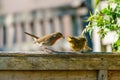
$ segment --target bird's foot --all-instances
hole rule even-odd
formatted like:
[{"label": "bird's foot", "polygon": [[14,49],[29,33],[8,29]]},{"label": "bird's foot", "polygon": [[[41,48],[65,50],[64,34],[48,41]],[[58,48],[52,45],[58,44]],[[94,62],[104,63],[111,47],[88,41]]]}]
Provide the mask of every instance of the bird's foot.
[{"label": "bird's foot", "polygon": [[42,50],[45,54],[49,54],[53,52],[57,52],[55,50],[45,47],[41,47],[41,52]]},{"label": "bird's foot", "polygon": [[82,50],[81,53],[88,53],[92,52],[92,50]]},{"label": "bird's foot", "polygon": [[55,50],[51,49],[46,47],[45,50],[45,51],[50,52],[55,52]]}]

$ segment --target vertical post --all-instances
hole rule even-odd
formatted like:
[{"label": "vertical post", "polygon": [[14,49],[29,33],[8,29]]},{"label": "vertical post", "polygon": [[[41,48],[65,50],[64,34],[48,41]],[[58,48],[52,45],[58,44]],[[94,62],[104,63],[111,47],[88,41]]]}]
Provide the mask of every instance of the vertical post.
[{"label": "vertical post", "polygon": [[43,21],[43,25],[45,32],[45,34],[49,34],[52,33],[53,27],[52,28],[50,21],[52,12],[51,14],[51,12],[48,8],[46,11],[45,9],[44,16],[45,14]]},{"label": "vertical post", "polygon": [[111,44],[107,44],[109,45],[106,45],[106,51],[108,52],[112,52],[112,48]]},{"label": "vertical post", "polygon": [[79,16],[78,14],[77,17],[77,24],[78,28],[77,33],[78,31],[78,36],[80,36],[80,34],[81,34],[83,30],[82,21]]},{"label": "vertical post", "polygon": [[38,19],[35,19],[34,22],[34,29],[35,35],[40,36],[42,36],[42,32],[43,34],[42,29],[41,27],[42,27]]},{"label": "vertical post", "polygon": [[52,33],[52,28],[50,22],[50,20],[46,18],[46,19],[43,20],[43,26],[45,30],[45,34],[49,34]]},{"label": "vertical post", "polygon": [[62,32],[62,27],[61,29],[59,17],[58,18],[57,16],[53,18],[53,23],[55,31]]},{"label": "vertical post", "polygon": [[17,22],[16,25],[16,42],[19,46],[22,42],[22,30],[20,22]]},{"label": "vertical post", "polygon": [[3,46],[3,26],[1,24],[0,29],[0,48],[4,47]]},{"label": "vertical post", "polygon": [[7,17],[6,15],[6,21],[5,19],[6,23],[5,25],[6,29],[6,44],[7,48],[11,48],[13,44],[13,40],[14,38],[13,39],[14,35],[13,20],[13,16],[12,15],[8,15]]},{"label": "vertical post", "polygon": [[93,41],[93,50],[97,52],[100,52],[101,50],[101,45],[100,36],[96,33],[98,32],[98,28],[95,28],[93,31],[93,39],[92,37]]},{"label": "vertical post", "polygon": [[108,71],[106,70],[99,70],[98,75],[98,80],[108,80]]},{"label": "vertical post", "polygon": [[[31,34],[33,34],[31,28],[30,22],[29,21],[25,21],[24,28],[26,33],[27,32]],[[25,36],[25,40],[27,41],[31,41],[32,37],[29,36],[24,34]]]},{"label": "vertical post", "polygon": [[71,34],[72,30],[72,26],[71,19],[70,15],[64,15],[62,19],[63,27],[65,36],[66,35],[71,35],[72,33]]},{"label": "vertical post", "polygon": [[43,36],[44,32],[43,27],[41,21],[42,17],[43,17],[41,12],[39,11],[40,10],[36,11],[34,23],[33,22],[34,26],[33,24],[34,28],[35,35],[40,36],[40,37]]},{"label": "vertical post", "polygon": [[6,26],[6,44],[8,48],[11,48],[13,44],[14,34],[14,30],[13,25],[8,25],[10,26]]}]

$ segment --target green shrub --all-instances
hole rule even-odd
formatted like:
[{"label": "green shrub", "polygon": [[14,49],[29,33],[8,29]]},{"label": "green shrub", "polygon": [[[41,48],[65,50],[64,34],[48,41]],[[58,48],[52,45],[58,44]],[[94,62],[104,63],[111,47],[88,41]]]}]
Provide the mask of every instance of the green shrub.
[{"label": "green shrub", "polygon": [[[112,44],[112,47],[113,51],[120,51],[120,24],[118,24],[118,20],[120,20],[120,0],[109,0],[108,3],[107,7],[106,7],[101,10],[98,10],[96,7],[94,14],[90,13],[90,17],[86,20],[89,22],[85,29],[84,28],[83,32],[89,32],[90,35],[92,35],[93,29],[97,27],[98,28],[99,28],[98,34],[100,35],[101,39],[103,39],[106,35],[108,32],[112,31],[116,32],[116,33],[118,36],[118,40]],[[114,8],[110,5],[113,4],[115,5]]]}]

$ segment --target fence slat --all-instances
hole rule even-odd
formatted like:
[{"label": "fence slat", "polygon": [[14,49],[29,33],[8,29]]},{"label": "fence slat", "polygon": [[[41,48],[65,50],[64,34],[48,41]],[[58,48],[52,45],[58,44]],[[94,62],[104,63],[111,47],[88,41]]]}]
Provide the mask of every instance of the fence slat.
[{"label": "fence slat", "polygon": [[8,26],[6,26],[6,44],[7,48],[11,48],[13,44],[14,34],[14,29],[12,24]]},{"label": "fence slat", "polygon": [[[25,21],[24,28],[26,33],[27,32],[33,34],[31,28],[30,22]],[[25,36],[25,40],[27,41],[31,41],[32,38],[30,38],[32,37],[24,34]]]},{"label": "fence slat", "polygon": [[22,40],[22,31],[21,24],[20,23],[16,23],[16,44],[21,44]]},{"label": "fence slat", "polygon": [[112,52],[112,46],[113,45],[110,44],[106,45],[106,52]]},{"label": "fence slat", "polygon": [[0,48],[4,47],[3,46],[3,26],[0,26]]},{"label": "fence slat", "polygon": [[60,26],[60,21],[59,17],[54,17],[53,19],[53,23],[55,31],[58,32],[56,31],[61,32],[62,32],[61,25]]},{"label": "fence slat", "polygon": [[64,15],[62,19],[63,26],[64,34],[67,35],[71,35],[72,33],[71,34],[72,31],[71,30],[72,26],[71,19],[70,15]]},{"label": "fence slat", "polygon": [[35,35],[40,36],[42,36],[43,31],[42,33],[42,27],[39,21],[39,20],[36,19],[34,22],[34,31]]},{"label": "fence slat", "polygon": [[77,21],[78,31],[77,29],[78,36],[80,36],[83,30],[82,22],[81,18],[77,15]]},{"label": "fence slat", "polygon": [[107,79],[108,75],[107,76],[108,71],[106,70],[99,70],[98,75],[98,80],[109,80]]},{"label": "fence slat", "polygon": [[45,34],[48,34],[52,33],[52,27],[50,23],[50,20],[49,19],[45,19],[44,21],[43,19],[43,26],[45,30]]}]

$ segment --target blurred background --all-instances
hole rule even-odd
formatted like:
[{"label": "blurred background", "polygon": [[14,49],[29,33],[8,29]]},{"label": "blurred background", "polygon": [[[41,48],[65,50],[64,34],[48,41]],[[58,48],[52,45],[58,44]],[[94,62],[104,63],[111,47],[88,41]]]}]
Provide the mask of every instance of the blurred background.
[{"label": "blurred background", "polygon": [[[41,37],[42,36],[58,31],[62,33],[66,36],[70,35],[75,36],[80,36],[82,31],[85,27],[87,24],[87,22],[86,21],[89,16],[89,13],[94,11],[94,5],[96,0],[0,0],[0,51],[32,51],[39,50],[39,47],[35,45],[33,45],[33,39],[29,36],[24,34],[24,32],[28,32],[36,35]],[[101,46],[104,46],[105,51],[111,51],[111,47],[110,44],[102,44],[97,34],[96,29],[93,33],[93,37],[91,40],[88,34],[87,32],[86,34],[87,38],[89,47],[93,48],[93,51],[102,51]],[[58,40],[56,44],[53,46],[51,47],[55,49],[55,50],[69,51],[70,49],[69,45],[66,40],[60,39],[62,40]],[[105,5],[104,0],[101,0],[101,2],[102,6],[100,4],[99,7],[100,8],[103,6],[104,3]]]}]

